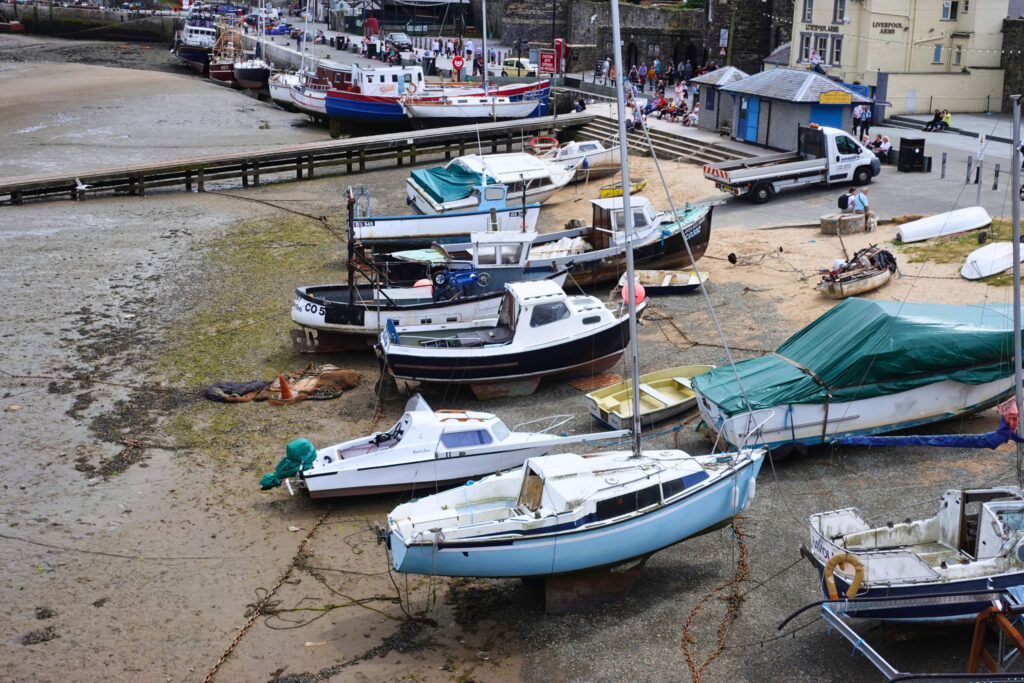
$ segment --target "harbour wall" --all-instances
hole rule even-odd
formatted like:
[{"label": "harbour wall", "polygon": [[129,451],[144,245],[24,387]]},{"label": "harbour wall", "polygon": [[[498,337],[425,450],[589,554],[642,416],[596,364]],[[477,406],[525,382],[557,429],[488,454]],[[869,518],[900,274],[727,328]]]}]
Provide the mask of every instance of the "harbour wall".
[{"label": "harbour wall", "polygon": [[185,18],[175,13],[160,12],[155,14],[129,11],[64,7],[39,4],[27,5],[16,5],[12,3],[0,3],[0,21],[8,22],[16,19],[24,25],[29,33],[72,39],[147,42],[172,44],[176,31],[182,28]]}]

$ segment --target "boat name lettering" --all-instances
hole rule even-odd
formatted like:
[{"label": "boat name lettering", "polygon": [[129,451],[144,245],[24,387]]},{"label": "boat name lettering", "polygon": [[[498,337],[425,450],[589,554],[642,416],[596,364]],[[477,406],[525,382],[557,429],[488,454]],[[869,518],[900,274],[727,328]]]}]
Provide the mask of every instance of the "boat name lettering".
[{"label": "boat name lettering", "polygon": [[697,223],[684,231],[684,237],[688,240],[696,236],[700,233],[702,225],[701,223]]},{"label": "boat name lettering", "polygon": [[827,561],[832,555],[831,549],[827,547],[823,539],[820,535],[816,535],[812,544],[812,553],[824,561]]}]

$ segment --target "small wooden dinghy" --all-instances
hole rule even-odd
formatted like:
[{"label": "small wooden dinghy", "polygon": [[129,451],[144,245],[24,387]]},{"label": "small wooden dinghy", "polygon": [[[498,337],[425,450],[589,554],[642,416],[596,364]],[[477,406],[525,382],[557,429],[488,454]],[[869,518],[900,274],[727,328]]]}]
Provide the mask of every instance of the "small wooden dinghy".
[{"label": "small wooden dinghy", "polygon": [[[979,279],[1005,271],[1013,266],[1013,242],[994,242],[983,246],[971,253],[960,270],[961,275],[965,278],[971,280]],[[1024,262],[1024,246],[1022,246],[1021,255],[1021,261]]]},{"label": "small wooden dinghy", "polygon": [[[636,270],[634,279],[641,284],[648,296],[657,296],[689,293],[699,288],[701,282],[707,282],[709,278],[709,273],[705,271],[675,270]],[[617,289],[621,290],[626,284],[626,277],[624,273],[618,282]]]},{"label": "small wooden dinghy", "polygon": [[[623,195],[622,182],[602,186],[599,191],[599,197],[603,199],[608,198],[619,197]],[[630,188],[631,193],[639,192],[645,187],[647,183],[646,179],[638,178],[631,181]]]},{"label": "small wooden dinghy", "polygon": [[[642,375],[639,379],[642,426],[650,426],[679,414],[694,406],[696,398],[689,381],[694,377],[712,370],[715,366],[705,365],[675,367]],[[585,397],[591,414],[596,420],[614,429],[629,429],[632,425],[632,382],[627,380],[622,382],[590,392]]]},{"label": "small wooden dinghy", "polygon": [[846,262],[841,261],[831,270],[822,270],[822,280],[814,288],[829,299],[841,299],[862,294],[878,288],[888,283],[897,269],[895,257],[889,252],[874,245],[855,253],[853,258]]},{"label": "small wooden dinghy", "polygon": [[977,229],[991,224],[991,218],[985,209],[979,206],[974,206],[938,214],[900,225],[895,236],[896,240],[906,243],[924,240],[939,236],[954,234]]}]

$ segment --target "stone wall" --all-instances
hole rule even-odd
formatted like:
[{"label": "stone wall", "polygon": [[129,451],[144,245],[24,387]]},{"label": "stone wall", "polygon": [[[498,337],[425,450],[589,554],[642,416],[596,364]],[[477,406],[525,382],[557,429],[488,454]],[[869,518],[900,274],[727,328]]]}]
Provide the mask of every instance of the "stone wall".
[{"label": "stone wall", "polygon": [[[1008,49],[1002,56],[1000,66],[1004,70],[1003,93],[1001,111],[1006,112],[1011,112],[1012,108],[1009,96],[1013,94],[1024,94],[1024,55],[1020,50],[1016,50],[1016,54],[1010,54]],[[1006,48],[1013,46],[1024,46],[1024,19],[1006,19],[1003,23],[1003,38],[1002,45]]]},{"label": "stone wall", "polygon": [[[632,64],[649,63],[656,58],[663,61],[696,60],[704,49],[704,10],[668,9],[620,4],[620,16],[624,66],[628,69]],[[602,2],[573,2],[569,12],[570,43],[594,44],[597,59],[612,56],[610,4]]]},{"label": "stone wall", "polygon": [[[712,3],[710,10],[711,19],[708,23],[707,38],[709,51],[707,57],[708,62],[719,66],[732,65],[752,75],[763,70],[762,60],[778,46],[790,40],[791,28],[789,21],[783,21],[783,16],[791,20],[794,6],[786,0],[733,0],[726,4],[717,0],[706,0]],[[720,56],[720,30],[732,28],[731,55]]]},{"label": "stone wall", "polygon": [[73,39],[77,38],[94,40],[99,39],[128,41],[173,43],[175,31],[181,29],[184,22],[182,17],[170,15],[155,15],[125,11],[73,8],[43,5],[17,5],[0,2],[0,20],[9,21],[16,18],[26,26],[25,32]]}]

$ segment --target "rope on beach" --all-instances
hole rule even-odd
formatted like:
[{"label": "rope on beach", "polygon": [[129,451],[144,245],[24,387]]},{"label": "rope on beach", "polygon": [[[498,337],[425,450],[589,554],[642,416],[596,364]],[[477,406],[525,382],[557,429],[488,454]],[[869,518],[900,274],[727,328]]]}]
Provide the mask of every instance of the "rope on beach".
[{"label": "rope on beach", "polygon": [[[657,322],[660,330],[667,341],[674,346],[683,350],[698,346],[714,348],[724,348],[722,344],[716,344],[696,341],[689,338],[684,331],[680,328],[671,315],[666,315],[655,311],[653,319],[650,314],[644,316],[653,322]],[[682,344],[675,342],[671,339],[661,323],[668,322],[675,330],[682,340]],[[734,346],[730,346],[730,349],[765,355],[766,351],[763,349],[758,349]]]},{"label": "rope on beach", "polygon": [[[747,562],[747,551],[741,531],[734,520],[731,528],[739,546],[739,556],[734,577],[711,590],[697,602],[684,625],[682,633],[682,648],[694,682],[699,683],[703,673],[710,663],[719,656],[725,648],[725,642],[730,621],[738,616],[736,611],[743,598],[740,588],[741,582],[747,579],[749,574],[749,566]],[[728,602],[717,632],[717,647],[698,668],[695,662],[689,646],[691,636],[689,631],[697,615],[706,602],[721,591],[731,587],[731,594],[718,597]]]},{"label": "rope on beach", "polygon": [[312,536],[331,512],[329,507],[316,521],[308,532],[303,538],[291,562],[275,584],[267,593],[254,607],[248,619],[238,632],[235,637],[205,677],[202,683],[210,683],[214,678],[218,670],[230,655],[245,634],[267,606],[280,587],[289,577],[301,558],[305,547]]},{"label": "rope on beach", "polygon": [[329,223],[326,216],[318,216],[289,208],[263,200],[251,197],[242,196],[220,191],[211,190],[207,190],[206,193],[211,194],[258,203],[283,211],[308,218],[319,222],[333,235],[343,243],[347,243],[347,239],[345,235]]}]

